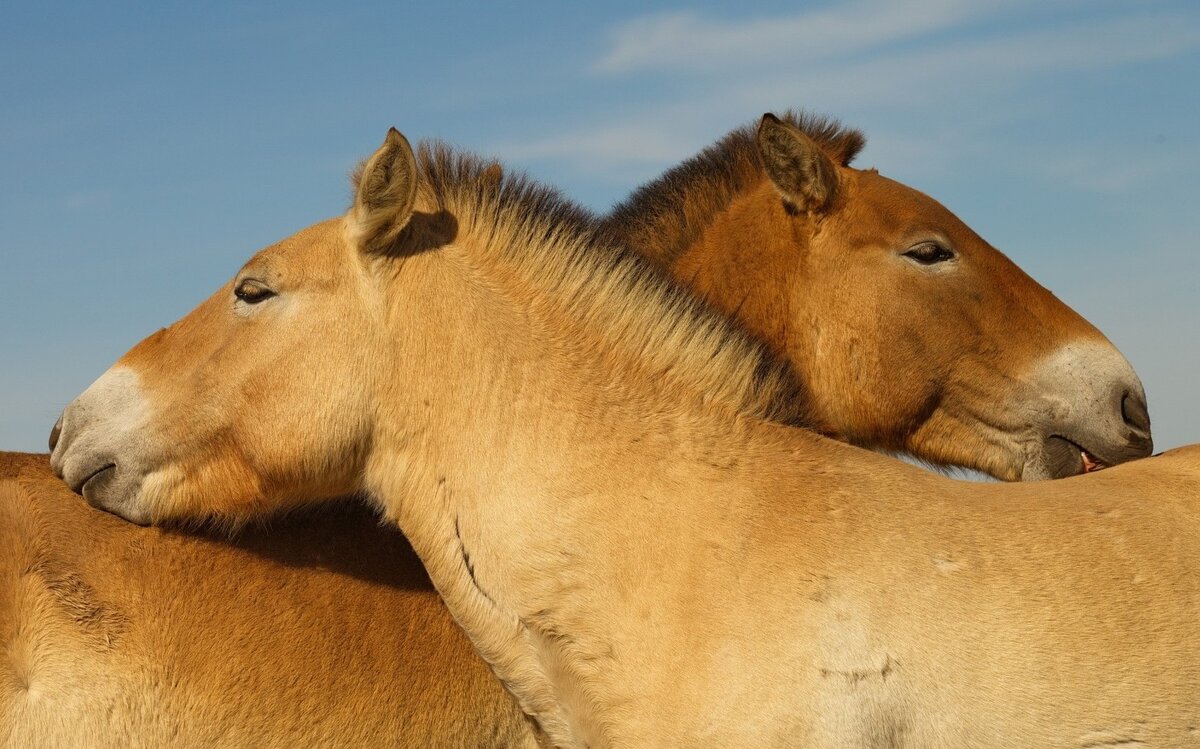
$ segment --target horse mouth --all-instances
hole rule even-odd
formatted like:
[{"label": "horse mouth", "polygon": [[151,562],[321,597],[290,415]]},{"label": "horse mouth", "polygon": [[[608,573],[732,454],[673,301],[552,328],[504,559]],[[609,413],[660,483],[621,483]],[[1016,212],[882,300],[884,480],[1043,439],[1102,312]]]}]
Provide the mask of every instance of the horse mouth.
[{"label": "horse mouth", "polygon": [[1082,473],[1090,473],[1102,470],[1108,466],[1096,458],[1084,449],[1080,449],[1081,458],[1083,467]]},{"label": "horse mouth", "polygon": [[1055,435],[1049,439],[1049,451],[1054,467],[1054,474],[1060,477],[1092,473],[1108,467],[1107,463],[1097,457],[1085,447],[1070,439],[1059,435]]},{"label": "horse mouth", "polygon": [[101,466],[83,479],[74,491],[79,494],[86,497],[86,490],[89,484],[94,480],[102,476],[107,472],[116,467],[116,463],[109,463]]}]

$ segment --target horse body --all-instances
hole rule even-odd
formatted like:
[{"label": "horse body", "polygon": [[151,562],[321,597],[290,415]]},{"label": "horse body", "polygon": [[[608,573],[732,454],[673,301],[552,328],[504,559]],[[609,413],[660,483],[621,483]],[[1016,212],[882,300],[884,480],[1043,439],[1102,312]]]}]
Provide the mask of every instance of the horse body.
[{"label": "horse body", "polygon": [[0,747],[378,746],[391,744],[438,747],[536,746],[533,728],[454,625],[404,538],[357,503],[289,521],[277,529],[247,529],[235,540],[136,528],[78,502],[51,472],[45,456],[0,454],[0,655]]},{"label": "horse body", "polygon": [[[1171,747],[1193,745],[1200,702],[1200,664],[1193,648],[1200,631],[1200,518],[1200,451],[1194,448],[1053,487],[963,487],[846,450],[798,465],[795,440],[768,431],[748,437],[735,466],[716,470],[706,463],[647,467],[643,450],[621,462],[622,476],[592,490],[610,503],[588,513],[562,504],[572,485],[544,487],[544,535],[536,540],[488,515],[486,528],[502,539],[520,533],[520,549],[494,553],[504,568],[488,572],[476,560],[472,584],[533,632],[522,654],[539,665],[546,684],[510,676],[510,686],[535,706],[550,692],[556,712],[541,718],[563,746],[883,746],[950,747],[1136,745]],[[551,564],[540,563],[531,548],[554,550]],[[463,547],[474,561],[479,540],[463,536]],[[498,665],[506,661],[504,651],[488,655]]]},{"label": "horse body", "polygon": [[[1200,670],[1194,652],[1200,597],[1196,504],[1200,491],[1199,452],[1193,451],[1114,472],[1105,482],[1041,489],[947,491],[922,477],[896,477],[884,465],[825,468],[815,483],[812,471],[782,471],[757,484],[763,506],[755,523],[722,523],[722,533],[740,535],[740,562],[724,565],[708,559],[702,573],[675,579],[692,599],[670,629],[659,624],[647,631],[662,638],[648,661],[662,666],[649,711],[625,745],[671,745],[684,736],[708,745],[953,747],[1134,745],[1181,746],[1194,744]],[[668,643],[683,643],[693,662],[663,659]],[[659,726],[659,714],[683,711],[684,720]],[[695,654],[718,654],[718,664],[695,665]],[[685,550],[658,547],[655,554],[674,559]],[[787,517],[787,522],[764,528],[760,517]],[[617,689],[646,676],[624,673]],[[721,685],[718,689],[689,691],[689,684]],[[1183,541],[1164,554],[1162,538]],[[771,467],[784,464],[785,450],[766,463]]]},{"label": "horse body", "polygon": [[[395,131],[361,174],[355,205],[345,219],[321,223],[264,251],[194,313],[137,346],[66,411],[51,463],[90,502],[138,523],[214,518],[227,523],[361,489],[407,536],[455,618],[525,710],[557,745],[962,746],[1176,742],[1193,734],[1197,709],[1197,511],[1200,459],[1195,449],[1060,482],[995,487],[956,482],[764,418],[788,419],[789,379],[756,344],[625,257],[606,254],[548,194],[511,180],[490,188],[482,166],[439,149],[425,150],[419,164]],[[203,400],[188,392],[196,380],[208,386]]]}]

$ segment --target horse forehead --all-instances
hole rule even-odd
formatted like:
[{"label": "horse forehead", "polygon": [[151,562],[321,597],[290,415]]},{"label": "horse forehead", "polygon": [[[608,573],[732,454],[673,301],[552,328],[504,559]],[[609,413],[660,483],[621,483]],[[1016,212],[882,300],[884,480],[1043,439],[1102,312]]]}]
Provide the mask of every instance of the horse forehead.
[{"label": "horse forehead", "polygon": [[848,170],[854,175],[849,184],[852,200],[859,213],[870,215],[881,226],[894,229],[906,229],[918,223],[929,229],[940,229],[946,232],[957,232],[967,229],[966,225],[951,211],[938,201],[917,189],[882,175],[873,170]]},{"label": "horse forehead", "polygon": [[259,251],[246,264],[246,269],[258,269],[267,272],[301,278],[311,275],[326,275],[339,265],[345,240],[340,221],[332,219],[306,228]]}]

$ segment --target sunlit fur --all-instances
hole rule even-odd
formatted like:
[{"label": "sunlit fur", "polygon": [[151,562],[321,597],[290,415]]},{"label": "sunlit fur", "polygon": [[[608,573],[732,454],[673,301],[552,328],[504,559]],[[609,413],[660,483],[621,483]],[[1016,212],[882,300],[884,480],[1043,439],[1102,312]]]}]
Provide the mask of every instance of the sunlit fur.
[{"label": "sunlit fur", "polygon": [[[101,651],[93,648],[96,616],[70,616],[66,598],[56,606],[35,606],[39,588],[7,588],[18,593],[0,600],[0,641],[9,642],[14,674],[29,675],[35,690],[22,682],[0,699],[0,711],[16,737],[0,745],[26,746],[34,735],[61,745],[163,744],[170,735],[183,745],[205,745],[224,735],[228,743],[291,745],[395,743],[402,746],[488,746],[532,743],[533,732],[515,705],[486,674],[397,533],[359,512],[324,513],[311,521],[271,522],[269,532],[251,528],[229,543],[213,543],[180,534],[145,534],[86,508],[35,457],[10,455],[0,458],[0,476],[21,470],[21,485],[2,499],[6,548],[18,556],[0,559],[14,586],[24,569],[55,567],[57,578],[74,580],[93,592],[98,610],[119,613],[123,635]],[[635,247],[660,256],[667,245],[678,255],[731,204],[763,182],[751,131],[745,130],[714,151],[711,166],[701,157],[648,187],[612,215],[608,230],[624,229]],[[795,120],[840,162],[849,160],[861,140],[832,124]],[[202,677],[163,682],[159,675],[203,659]],[[559,219],[585,231],[586,214],[562,204]],[[784,299],[777,305],[742,305],[739,315],[782,314]],[[752,272],[757,265],[739,262],[722,266],[726,275]],[[364,226],[360,234],[387,236],[394,226]],[[727,232],[724,253],[735,255],[742,242]],[[264,609],[281,611],[268,628],[260,627]],[[480,175],[497,182],[503,170],[492,164]],[[27,645],[37,639],[38,659],[27,664]],[[746,403],[751,409],[774,408],[769,399]],[[746,319],[747,326],[762,331],[771,321]],[[374,629],[360,637],[338,637],[359,627]],[[827,309],[828,316],[854,312],[845,306]],[[790,419],[799,415],[784,408],[772,416]],[[738,178],[725,176],[725,164],[738,167]],[[136,540],[139,554],[120,553]],[[643,226],[634,217],[634,209],[651,220]],[[822,352],[830,363],[840,352]]]},{"label": "sunlit fur", "polygon": [[[355,491],[369,444],[374,408],[370,402],[388,378],[382,371],[345,388],[344,371],[367,372],[394,346],[381,323],[389,305],[405,302],[371,286],[375,274],[402,276],[428,260],[440,246],[468,245],[481,251],[470,260],[491,266],[512,283],[538,291],[538,306],[560,315],[580,316],[605,333],[606,346],[563,339],[576,358],[614,369],[611,390],[625,390],[624,381],[651,377],[681,386],[680,399],[723,403],[747,416],[802,425],[806,403],[788,369],[755,340],[679,288],[628,249],[598,240],[584,212],[554,192],[517,175],[488,179],[490,163],[428,143],[417,154],[422,177],[418,193],[419,210],[390,249],[356,259],[357,222],[338,219],[318,224],[259,254],[238,277],[263,277],[281,294],[261,307],[288,329],[287,337],[246,310],[232,310],[234,279],[186,318],[146,339],[122,358],[113,371],[135,371],[151,406],[150,422],[166,431],[140,453],[154,468],[143,475],[140,491],[154,508],[153,520],[190,517],[189,504],[203,502],[212,521],[229,526],[268,507],[295,507],[315,496],[332,496]],[[198,398],[169,377],[185,359],[206,358],[216,370],[245,360],[251,368],[237,380],[201,375],[205,397]],[[313,341],[336,368],[314,369],[297,361],[297,339]],[[242,423],[227,423],[221,415],[226,406],[248,416]],[[531,237],[537,237],[544,252],[525,252]],[[282,432],[258,427],[278,424]],[[545,334],[560,337],[548,325]]]},{"label": "sunlit fur", "polygon": [[[607,217],[605,228],[615,239],[637,247],[719,309],[733,315],[791,365],[805,388],[809,417],[819,430],[862,446],[912,454],[932,464],[970,467],[1006,480],[1041,477],[1047,438],[1057,435],[1084,445],[1109,465],[1150,454],[1149,428],[1131,430],[1121,416],[1123,393],[1145,398],[1133,370],[1099,331],[1020,270],[939,203],[912,188],[849,164],[864,144],[863,135],[822,117],[792,113],[766,127],[737,129],[710,148],[638,190]],[[1073,344],[1090,347],[1076,367],[1090,372],[1091,386],[1079,388],[1064,371],[1038,376],[1043,363]],[[922,269],[901,254],[915,243],[933,238],[955,250],[955,261]],[[1050,474],[1077,473],[1082,466],[1077,456]],[[803,143],[787,137],[791,128],[808,137]],[[1071,424],[1060,416],[1072,411]]]},{"label": "sunlit fur", "polygon": [[304,747],[349,746],[469,747],[534,746],[534,730],[452,621],[403,536],[357,503],[319,512],[265,529],[248,529],[235,540],[139,528],[86,506],[51,474],[45,457],[0,452],[0,747]]},{"label": "sunlit fur", "polygon": [[[614,258],[556,214],[554,198],[510,179],[493,189],[482,163],[433,149],[417,158],[418,186],[414,212],[397,211],[393,220],[409,225],[386,251],[363,249],[341,220],[318,225],[257,255],[241,272],[268,279],[279,296],[250,311],[236,307],[228,287],[171,330],[122,359],[150,413],[142,438],[128,444],[105,444],[103,402],[81,404],[92,420],[72,425],[69,408],[55,462],[68,465],[84,447],[115,462],[112,478],[89,492],[90,501],[118,512],[161,518],[253,514],[317,499],[330,487],[361,488],[406,533],[452,613],[525,710],[562,746],[1087,746],[1101,741],[1181,746],[1195,731],[1200,547],[1200,457],[1194,449],[1059,482],[991,486],[954,481],[748,413],[747,404],[774,403],[761,352],[720,319],[695,310],[627,257]],[[261,494],[241,498],[190,467],[190,461],[239,463]],[[183,407],[204,393],[205,419],[159,407],[161,397]],[[165,471],[178,479],[170,494],[160,493],[151,478]],[[725,370],[733,384],[718,388],[713,370]],[[316,480],[312,465],[334,472]],[[125,480],[136,492],[112,491]]]},{"label": "sunlit fur", "polygon": [[[763,161],[756,142],[756,125],[747,125],[731,132],[715,144],[636,190],[606,216],[607,228],[643,250],[645,255],[662,265],[671,265],[690,250],[715,219],[725,214],[733,204],[764,184]],[[857,156],[867,141],[862,133],[828,118],[797,112],[785,112],[782,119],[805,133],[839,166],[847,167]]]}]

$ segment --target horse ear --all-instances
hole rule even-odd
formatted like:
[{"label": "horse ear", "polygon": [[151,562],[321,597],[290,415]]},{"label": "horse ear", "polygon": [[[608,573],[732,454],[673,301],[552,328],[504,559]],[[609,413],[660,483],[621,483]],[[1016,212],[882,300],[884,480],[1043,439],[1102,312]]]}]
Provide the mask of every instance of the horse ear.
[{"label": "horse ear", "polygon": [[355,177],[355,197],[351,216],[361,248],[368,251],[383,248],[390,244],[407,224],[412,213],[417,187],[417,171],[415,157],[408,141],[396,128],[391,128],[383,144],[368,160]]},{"label": "horse ear", "polygon": [[803,210],[811,212],[821,212],[831,204],[836,193],[838,180],[836,166],[815,141],[797,128],[784,122],[771,113],[763,114],[757,133],[757,145],[765,171],[785,200]]}]

